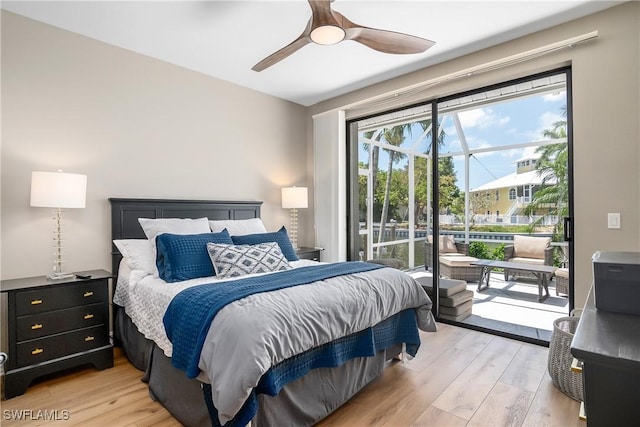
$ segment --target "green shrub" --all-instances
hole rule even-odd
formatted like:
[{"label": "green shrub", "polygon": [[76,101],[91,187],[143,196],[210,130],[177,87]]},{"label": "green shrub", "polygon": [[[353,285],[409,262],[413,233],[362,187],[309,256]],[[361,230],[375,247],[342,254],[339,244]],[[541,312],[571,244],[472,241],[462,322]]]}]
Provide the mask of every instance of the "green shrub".
[{"label": "green shrub", "polygon": [[480,259],[489,259],[489,251],[490,253],[489,247],[486,243],[482,242],[471,242],[469,245],[469,256],[474,257]]},{"label": "green shrub", "polygon": [[495,247],[492,253],[492,259],[502,261],[504,260],[504,251],[506,244],[502,243]]}]

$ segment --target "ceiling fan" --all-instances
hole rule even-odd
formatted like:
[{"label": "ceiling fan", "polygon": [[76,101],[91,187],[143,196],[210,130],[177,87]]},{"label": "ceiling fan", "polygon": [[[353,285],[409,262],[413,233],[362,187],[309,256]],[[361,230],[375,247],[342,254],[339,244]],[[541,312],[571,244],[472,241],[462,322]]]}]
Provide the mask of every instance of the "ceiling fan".
[{"label": "ceiling fan", "polygon": [[290,44],[270,55],[252,67],[254,71],[261,71],[284,59],[306,45],[312,42],[323,45],[329,45],[338,43],[344,40],[353,40],[380,52],[395,54],[409,54],[422,53],[435,44],[433,41],[410,35],[391,31],[365,27],[352,22],[338,12],[331,9],[331,0],[308,0],[312,11],[312,15],[303,33]]}]

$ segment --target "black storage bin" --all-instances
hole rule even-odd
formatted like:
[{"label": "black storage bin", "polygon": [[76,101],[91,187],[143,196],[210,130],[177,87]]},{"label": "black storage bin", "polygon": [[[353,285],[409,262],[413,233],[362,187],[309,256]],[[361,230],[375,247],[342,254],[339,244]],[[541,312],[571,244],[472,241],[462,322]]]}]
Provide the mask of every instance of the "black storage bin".
[{"label": "black storage bin", "polygon": [[621,313],[640,315],[640,252],[597,252],[592,256],[594,276],[595,305],[598,310]]}]

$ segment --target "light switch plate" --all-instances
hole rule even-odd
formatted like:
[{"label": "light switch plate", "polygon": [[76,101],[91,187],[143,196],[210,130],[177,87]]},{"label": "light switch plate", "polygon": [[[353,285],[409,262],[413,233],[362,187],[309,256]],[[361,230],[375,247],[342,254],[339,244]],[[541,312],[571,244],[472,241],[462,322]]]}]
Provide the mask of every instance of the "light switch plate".
[{"label": "light switch plate", "polygon": [[608,213],[608,228],[611,229],[620,229],[621,227],[620,217],[620,213]]}]

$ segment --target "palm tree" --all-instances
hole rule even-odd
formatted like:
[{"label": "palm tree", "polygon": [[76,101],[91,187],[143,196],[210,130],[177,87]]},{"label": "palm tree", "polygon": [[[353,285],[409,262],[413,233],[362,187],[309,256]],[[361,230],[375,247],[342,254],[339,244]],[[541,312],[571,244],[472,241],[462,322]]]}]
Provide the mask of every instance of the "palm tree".
[{"label": "palm tree", "polygon": [[[391,149],[387,150],[389,158],[388,162],[384,196],[380,224],[380,229],[378,237],[378,243],[382,243],[383,236],[385,231],[389,208],[389,198],[391,187],[393,168],[393,164],[397,162],[406,155]],[[401,145],[405,138],[405,129],[411,133],[410,125],[401,125],[390,128],[385,128],[382,133],[384,140],[390,145],[397,147]]]},{"label": "palm tree", "polygon": [[[552,205],[553,207],[550,213],[556,215],[558,219],[568,216],[568,143],[557,143],[539,147],[535,152],[541,154],[536,166],[537,174],[542,177],[542,187],[536,191],[530,204],[525,208],[524,213],[528,216],[541,207]],[[543,131],[543,136],[550,139],[557,139],[566,138],[567,121],[562,120],[554,123],[552,128]],[[554,227],[554,240],[559,240],[564,231],[562,221],[558,221]],[[562,108],[562,113],[566,116],[566,107]],[[555,181],[555,185],[547,185],[551,181]]]},{"label": "palm tree", "polygon": [[[421,127],[423,132],[428,130],[432,124],[430,119],[421,121],[400,125],[389,128],[384,128],[376,135],[376,131],[366,131],[363,136],[368,139],[375,138],[379,141],[383,140],[389,145],[397,147],[401,145],[404,141],[406,136],[412,134],[412,126],[417,124]],[[378,239],[378,243],[382,243],[389,214],[390,198],[392,181],[393,165],[406,156],[402,153],[392,149],[387,149],[389,157],[387,165],[387,171],[385,179],[385,183]],[[378,159],[379,155],[379,147],[374,145],[371,156],[372,168],[373,175],[372,180],[374,190],[377,184]],[[443,130],[438,139],[438,143],[443,144],[445,134]],[[428,139],[431,136],[431,130],[424,136]],[[416,211],[419,203],[416,199]]]}]

